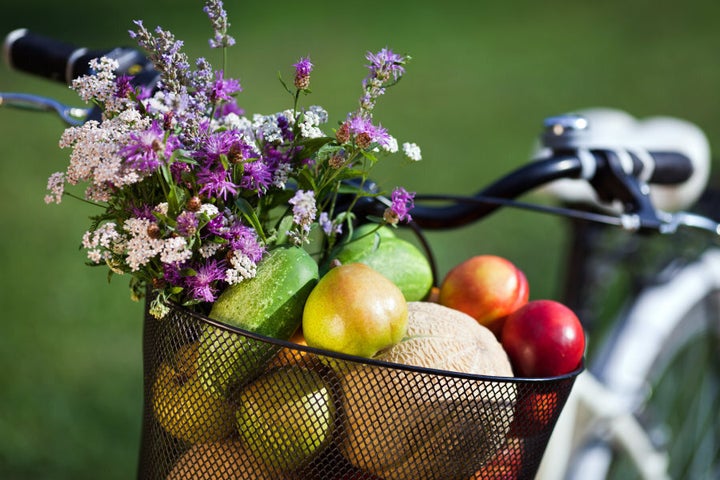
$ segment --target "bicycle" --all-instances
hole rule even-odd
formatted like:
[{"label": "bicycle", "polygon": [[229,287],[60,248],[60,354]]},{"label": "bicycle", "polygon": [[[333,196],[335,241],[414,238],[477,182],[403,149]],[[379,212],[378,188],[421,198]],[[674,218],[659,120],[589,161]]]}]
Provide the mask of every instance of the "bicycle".
[{"label": "bicycle", "polygon": [[[656,272],[656,263],[640,272],[645,285],[626,297],[629,303],[622,317],[593,320],[602,297],[588,290],[604,284],[609,271],[607,258],[623,263],[643,246],[627,251],[627,246],[654,237],[637,236],[637,232],[680,236],[684,226],[720,235],[717,221],[708,218],[714,211],[702,215],[681,212],[670,214],[657,209],[648,189],[649,184],[684,185],[699,171],[693,155],[671,150],[651,151],[652,145],[622,145],[614,135],[602,140],[585,138],[595,113],[589,111],[586,116],[566,115],[546,120],[544,141],[550,155],[531,162],[495,182],[474,196],[417,195],[413,227],[432,260],[432,251],[421,231],[458,227],[479,220],[503,207],[522,208],[571,218],[573,246],[569,251],[566,302],[581,314],[592,340],[585,373],[581,374],[557,426],[539,474],[544,478],[589,478],[592,473],[604,479],[615,456],[612,443],[618,443],[631,461],[630,469],[637,469],[644,478],[661,478],[668,475],[668,453],[654,444],[654,431],[638,420],[655,401],[641,396],[665,365],[678,368],[677,352],[684,355],[699,338],[710,344],[701,351],[704,368],[695,367],[707,386],[707,398],[701,397],[701,406],[709,402],[710,415],[718,408],[718,357],[712,342],[718,339],[719,249],[703,240],[686,262],[672,245],[667,254],[671,262]],[[14,66],[52,79],[71,79],[84,71],[82,62],[99,54],[15,31],[6,40],[6,53]],[[564,207],[524,203],[514,199],[528,192],[564,178],[590,185],[605,206],[618,199],[621,207],[597,209],[597,198],[588,209],[586,198],[575,198]],[[69,108],[53,100],[30,95],[1,93],[0,105],[55,111],[66,123],[80,123],[92,117],[93,110]],[[707,437],[698,436],[710,452],[700,451],[701,458],[707,460],[704,472],[675,473],[676,478],[695,478],[699,475],[717,476],[719,471],[718,430],[706,422]],[[128,60],[122,67],[143,73],[136,80],[150,85],[155,77],[142,56],[127,50],[116,50],[113,54]],[[636,353],[634,346],[647,340],[649,329],[644,323],[655,316],[664,320],[658,339],[641,356],[630,361],[628,357]],[[356,215],[377,215],[385,205],[381,201],[358,204]],[[618,247],[604,249],[609,226],[624,233]],[[602,348],[597,348],[593,336],[604,327],[611,329]],[[589,408],[590,421],[580,419],[577,411]],[[671,293],[683,285],[688,295],[677,297]],[[639,367],[631,379],[625,370],[629,364]],[[673,453],[670,465],[690,454]],[[700,185],[694,184],[689,195],[693,201]],[[450,206],[429,206],[433,202],[450,202]],[[675,307],[677,312],[670,315],[665,304]],[[707,304],[708,308],[698,314],[697,307]],[[623,479],[627,473],[621,470],[614,473]],[[679,425],[695,426],[682,418]],[[688,136],[673,146],[680,148]],[[670,417],[662,415],[660,426]]]}]

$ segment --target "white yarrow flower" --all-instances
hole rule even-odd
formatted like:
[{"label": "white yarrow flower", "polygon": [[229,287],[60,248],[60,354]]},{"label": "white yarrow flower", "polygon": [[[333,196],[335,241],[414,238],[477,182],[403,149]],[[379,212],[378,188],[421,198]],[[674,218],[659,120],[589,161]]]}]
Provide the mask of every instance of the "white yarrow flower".
[{"label": "white yarrow flower", "polygon": [[419,161],[422,159],[420,147],[414,143],[409,143],[407,142],[402,145],[404,155],[409,159],[413,161]]}]

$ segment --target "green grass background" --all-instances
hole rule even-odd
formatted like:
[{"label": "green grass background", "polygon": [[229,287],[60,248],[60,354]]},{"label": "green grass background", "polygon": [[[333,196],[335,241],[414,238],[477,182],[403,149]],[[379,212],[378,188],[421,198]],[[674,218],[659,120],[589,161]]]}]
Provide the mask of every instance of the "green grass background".
[{"label": "green grass background", "polygon": [[[248,112],[271,113],[289,106],[277,79],[278,70],[290,79],[292,62],[308,54],[316,65],[307,104],[322,104],[336,121],[355,107],[364,73],[365,52],[387,46],[413,56],[406,78],[379,103],[377,118],[401,141],[416,141],[423,149],[423,162],[413,165],[390,159],[379,165],[374,179],[389,189],[398,184],[415,191],[468,193],[526,160],[544,116],[585,107],[604,106],[624,109],[638,116],[665,114],[690,119],[705,129],[713,148],[720,148],[720,34],[718,23],[720,4],[714,0],[677,2],[641,0],[569,1],[370,1],[358,2],[226,2],[237,46],[230,50],[227,73],[240,78],[244,89],[239,101]],[[66,166],[67,154],[56,147],[63,125],[53,116],[0,109],[0,359],[0,479],[128,479],[135,474],[142,400],[141,339],[142,307],[129,300],[126,279],[116,277],[108,286],[105,270],[86,267],[78,244],[93,210],[70,199],[58,207],[43,204],[47,175]],[[5,2],[0,20],[0,35],[20,26],[80,44],[99,48],[131,43],[126,34],[133,19],[143,19],[149,28],[161,24],[186,41],[190,57],[206,56],[218,66],[217,55],[206,48],[209,31],[198,0],[127,0],[106,5],[86,0],[59,2],[30,0]],[[563,245],[561,224],[555,218],[508,210],[476,226],[432,236],[442,271],[478,252],[506,255],[527,272],[533,298],[554,297]],[[76,96],[65,88],[1,68],[0,90],[44,93],[72,103]]]}]

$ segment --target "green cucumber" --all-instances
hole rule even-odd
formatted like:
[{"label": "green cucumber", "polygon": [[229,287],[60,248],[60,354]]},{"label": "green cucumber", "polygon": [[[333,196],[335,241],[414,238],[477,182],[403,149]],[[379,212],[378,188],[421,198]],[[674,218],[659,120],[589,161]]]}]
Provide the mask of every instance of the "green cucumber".
[{"label": "green cucumber", "polygon": [[[285,340],[289,339],[301,324],[304,305],[308,295],[317,282],[319,277],[317,263],[306,251],[298,247],[281,247],[270,251],[258,265],[256,276],[230,287],[221,294],[212,307],[210,318],[241,329],[264,336]],[[279,349],[274,345],[206,324],[200,337],[199,346],[198,372],[206,388],[223,397],[227,397],[232,389],[253,379]]]}]

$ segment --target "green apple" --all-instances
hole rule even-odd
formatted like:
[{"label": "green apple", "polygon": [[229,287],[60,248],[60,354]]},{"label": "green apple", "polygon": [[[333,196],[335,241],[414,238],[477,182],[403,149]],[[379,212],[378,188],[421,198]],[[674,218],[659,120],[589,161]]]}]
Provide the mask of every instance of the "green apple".
[{"label": "green apple", "polygon": [[318,372],[296,367],[284,367],[269,372],[242,389],[239,396],[239,407],[236,415],[239,433],[244,443],[251,452],[266,463],[287,470],[295,470],[313,459],[330,443],[334,427],[336,411],[331,390]]},{"label": "green apple", "polygon": [[412,243],[396,236],[392,228],[375,224],[366,224],[357,228],[353,233],[351,239],[341,244],[331,257],[342,264],[353,263],[363,263],[373,268],[388,278],[399,287],[405,297],[406,301],[417,301],[425,298],[433,285],[433,275],[431,266],[426,256]]}]

